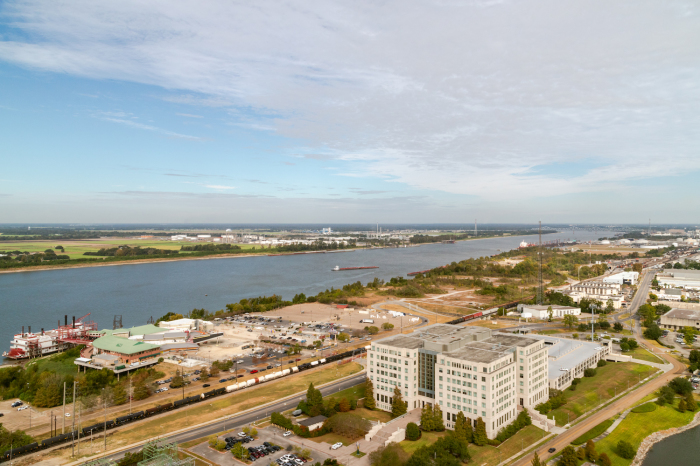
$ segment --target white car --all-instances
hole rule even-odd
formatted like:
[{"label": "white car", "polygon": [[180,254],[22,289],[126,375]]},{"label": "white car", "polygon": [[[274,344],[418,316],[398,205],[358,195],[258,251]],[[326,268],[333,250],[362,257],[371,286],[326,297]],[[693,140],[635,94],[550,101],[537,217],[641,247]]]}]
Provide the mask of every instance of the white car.
[{"label": "white car", "polygon": [[248,435],[244,432],[239,432],[237,435],[240,437],[245,437]]},{"label": "white car", "polygon": [[334,450],[338,449],[342,447],[343,447],[343,443],[339,442],[331,446],[331,449]]},{"label": "white car", "polygon": [[245,362],[242,360],[238,360],[237,362],[238,364],[242,364]]},{"label": "white car", "polygon": [[29,408],[29,406],[28,405],[25,405],[20,407],[16,410],[21,411]]},{"label": "white car", "polygon": [[291,436],[292,434],[292,432],[291,431],[287,431],[282,435],[285,437]]},{"label": "white car", "polygon": [[305,462],[298,458],[296,458],[293,460],[297,465],[298,466],[302,466],[304,463]]},{"label": "white car", "polygon": [[169,389],[168,387],[164,387],[160,390],[164,391],[168,391]]}]

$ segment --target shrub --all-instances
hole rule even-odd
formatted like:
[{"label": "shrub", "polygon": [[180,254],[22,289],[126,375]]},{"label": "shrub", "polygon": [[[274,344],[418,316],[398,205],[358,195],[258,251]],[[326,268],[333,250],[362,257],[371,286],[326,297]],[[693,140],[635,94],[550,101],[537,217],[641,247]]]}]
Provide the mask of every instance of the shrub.
[{"label": "shrub", "polygon": [[616,453],[620,456],[625,459],[633,459],[636,454],[636,451],[632,445],[628,442],[624,440],[620,440],[616,447]]},{"label": "shrub", "polygon": [[652,402],[647,402],[632,409],[631,412],[636,413],[646,413],[654,411],[657,407],[657,404]]},{"label": "shrub", "polygon": [[532,424],[531,418],[526,410],[522,410],[518,415],[515,421],[510,424],[499,431],[496,437],[499,443],[503,442],[514,435],[520,430],[525,427]]},{"label": "shrub", "polygon": [[407,424],[406,431],[406,439],[408,440],[415,441],[420,439],[421,435],[420,429],[416,423],[411,422]]},{"label": "shrub", "polygon": [[601,360],[598,361],[597,366],[598,367],[603,367],[607,365],[607,361],[601,359]]},{"label": "shrub", "polygon": [[693,391],[692,385],[689,380],[681,377],[677,377],[670,381],[668,385],[675,393],[680,395],[684,395]]},{"label": "shrub", "polygon": [[160,363],[164,362],[164,358],[160,357],[158,360],[158,363]]},{"label": "shrub", "polygon": [[597,372],[596,369],[592,368],[586,368],[584,372],[584,377],[593,377],[595,376]]}]

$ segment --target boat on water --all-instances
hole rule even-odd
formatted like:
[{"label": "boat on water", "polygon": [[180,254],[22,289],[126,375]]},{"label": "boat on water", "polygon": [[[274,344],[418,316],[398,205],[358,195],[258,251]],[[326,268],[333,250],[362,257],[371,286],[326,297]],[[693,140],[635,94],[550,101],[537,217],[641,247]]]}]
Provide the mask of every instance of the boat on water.
[{"label": "boat on water", "polygon": [[339,271],[354,270],[369,269],[373,269],[380,268],[377,266],[371,266],[351,267],[346,267],[342,268],[338,266],[336,266],[330,270],[335,271]]}]

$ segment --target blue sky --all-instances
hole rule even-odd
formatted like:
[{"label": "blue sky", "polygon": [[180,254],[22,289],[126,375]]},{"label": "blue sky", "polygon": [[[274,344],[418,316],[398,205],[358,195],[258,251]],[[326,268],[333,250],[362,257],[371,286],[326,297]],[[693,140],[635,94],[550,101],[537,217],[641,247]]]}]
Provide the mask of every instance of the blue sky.
[{"label": "blue sky", "polygon": [[0,3],[0,129],[3,169],[0,178],[0,208],[4,222],[471,222],[532,222],[541,219],[551,222],[694,222],[700,210],[696,182],[700,169],[700,22],[696,2],[511,1],[436,2],[360,2],[248,3],[118,2],[107,4],[78,0],[68,2],[37,0]]}]

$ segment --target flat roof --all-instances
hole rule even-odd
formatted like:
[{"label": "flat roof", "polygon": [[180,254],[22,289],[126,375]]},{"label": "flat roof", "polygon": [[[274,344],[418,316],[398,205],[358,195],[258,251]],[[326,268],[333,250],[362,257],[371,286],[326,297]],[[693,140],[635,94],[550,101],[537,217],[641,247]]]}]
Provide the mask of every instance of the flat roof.
[{"label": "flat roof", "polygon": [[571,369],[593,356],[598,352],[602,350],[602,346],[597,343],[553,337],[549,336],[532,334],[530,337],[538,340],[544,340],[548,348],[548,379],[558,379],[562,374],[562,369]]},{"label": "flat roof", "polygon": [[537,343],[536,339],[531,338],[519,335],[505,334],[496,334],[491,337],[484,340],[466,343],[466,345],[454,351],[444,353],[445,356],[472,362],[488,364],[502,358],[507,355],[516,351],[516,347],[525,347]]},{"label": "flat roof", "polygon": [[151,324],[139,326],[129,328],[111,329],[104,329],[99,332],[105,335],[121,334],[127,333],[131,336],[138,335],[146,335],[158,333],[163,333],[169,330],[167,329],[161,328]]},{"label": "flat roof", "polygon": [[408,335],[398,335],[378,340],[374,343],[401,348],[414,349],[425,348],[426,342],[441,345],[447,345],[459,341],[467,341],[482,340],[491,336],[491,330],[483,327],[467,326],[462,326],[447,324],[435,324],[419,329]]},{"label": "flat roof", "polygon": [[304,426],[309,427],[316,424],[324,422],[327,418],[326,416],[320,415],[318,416],[313,417],[303,420],[299,421],[298,424]]},{"label": "flat roof", "polygon": [[691,320],[700,320],[700,310],[690,309],[682,309],[674,308],[665,314],[660,317],[663,318],[671,318]]}]

